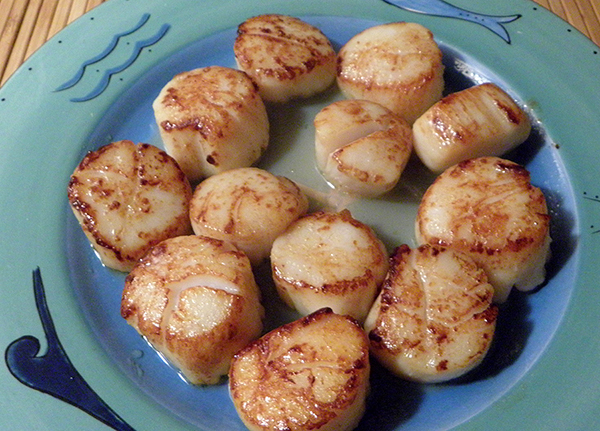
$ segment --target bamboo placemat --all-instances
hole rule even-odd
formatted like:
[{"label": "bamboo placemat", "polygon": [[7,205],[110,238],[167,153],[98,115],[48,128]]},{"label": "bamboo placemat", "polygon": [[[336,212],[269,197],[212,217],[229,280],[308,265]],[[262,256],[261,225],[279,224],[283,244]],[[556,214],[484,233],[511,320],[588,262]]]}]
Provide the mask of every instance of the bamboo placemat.
[{"label": "bamboo placemat", "polygon": [[[107,0],[0,0],[0,84],[1,86],[23,62],[27,58],[46,41],[68,24],[80,16]],[[600,0],[534,0],[570,23],[596,43],[600,45]]]}]

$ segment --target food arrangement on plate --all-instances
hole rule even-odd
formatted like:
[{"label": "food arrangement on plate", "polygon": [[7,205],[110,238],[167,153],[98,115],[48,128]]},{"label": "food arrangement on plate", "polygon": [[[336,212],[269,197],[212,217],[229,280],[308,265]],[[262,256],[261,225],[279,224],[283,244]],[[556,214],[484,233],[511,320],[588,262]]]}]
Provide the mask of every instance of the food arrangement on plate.
[{"label": "food arrangement on plate", "polygon": [[[531,184],[526,168],[499,157],[525,140],[532,129],[527,114],[498,86],[486,83],[444,97],[442,54],[429,30],[417,24],[403,22],[375,26],[353,37],[336,55],[323,33],[299,19],[281,15],[261,15],[240,24],[234,50],[239,70],[212,66],[180,74],[164,86],[153,107],[166,152],[122,140],[88,154],[76,170],[69,185],[69,198],[75,215],[106,266],[130,272],[125,281],[121,315],[194,384],[215,384],[228,374],[234,405],[250,429],[272,429],[272,423],[286,419],[289,429],[353,429],[364,412],[370,366],[366,347],[393,375],[420,382],[440,382],[463,375],[481,363],[493,339],[498,309],[514,287],[529,291],[543,282],[549,251],[549,217],[543,193]],[[287,103],[323,92],[336,82],[347,99],[325,107],[315,118],[315,161],[323,176],[337,192],[353,199],[380,198],[398,184],[413,150],[427,168],[439,175],[423,197],[415,223],[418,249],[399,244],[391,258],[367,222],[355,219],[348,210],[331,209],[328,201],[318,203],[326,210],[311,211],[306,187],[252,166],[267,148],[270,124],[264,104]],[[274,282],[283,301],[306,316],[261,336],[263,308],[252,268],[269,258]],[[318,409],[307,413],[298,397],[301,391]],[[280,394],[278,402],[270,405],[271,391]]]}]

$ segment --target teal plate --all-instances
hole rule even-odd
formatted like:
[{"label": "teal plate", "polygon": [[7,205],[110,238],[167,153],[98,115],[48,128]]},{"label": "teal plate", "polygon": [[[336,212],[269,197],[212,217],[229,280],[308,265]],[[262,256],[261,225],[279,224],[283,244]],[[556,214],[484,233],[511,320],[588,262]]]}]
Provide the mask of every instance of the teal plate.
[{"label": "teal plate", "polygon": [[[192,0],[160,1],[110,0],[73,23],[36,52],[0,90],[0,239],[1,309],[0,343],[6,358],[0,369],[2,429],[244,430],[228,396],[226,383],[212,387],[193,387],[180,378],[119,316],[119,304],[124,275],[101,266],[69,210],[65,190],[71,172],[87,151],[121,138],[161,145],[150,106],[162,86],[177,72],[210,65],[234,66],[232,47],[237,24],[260,13],[281,13],[298,16],[322,29],[337,49],[358,32],[373,25],[393,21],[417,21],[432,30],[443,51],[448,92],[489,80],[498,83],[526,108],[535,123],[529,140],[506,157],[528,166],[534,183],[545,192],[552,217],[553,257],[549,263],[547,282],[532,294],[513,293],[501,309],[495,342],[483,364],[467,376],[448,383],[428,386],[402,382],[375,365],[367,412],[358,429],[364,430],[588,430],[600,428],[600,349],[598,269],[600,265],[600,183],[597,179],[600,127],[599,48],[569,25],[529,0],[486,1],[474,6],[468,0],[434,1],[385,0],[274,1]],[[334,88],[321,96],[269,109],[272,131],[270,147],[258,165],[321,192],[328,187],[314,166],[312,118],[320,108],[341,96]],[[413,158],[397,188],[379,199],[357,201],[348,206],[354,216],[372,226],[391,250],[402,243],[414,245],[413,223],[420,196],[434,178]],[[265,294],[268,330],[294,317],[274,296],[266,267],[256,273]]]}]

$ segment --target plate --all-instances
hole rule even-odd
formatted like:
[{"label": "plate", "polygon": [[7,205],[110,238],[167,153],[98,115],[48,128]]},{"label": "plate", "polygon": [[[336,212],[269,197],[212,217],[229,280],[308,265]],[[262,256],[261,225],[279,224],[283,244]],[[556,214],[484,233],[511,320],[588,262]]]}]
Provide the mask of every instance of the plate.
[{"label": "plate", "polygon": [[[455,382],[426,386],[402,382],[375,366],[368,411],[359,430],[474,429],[552,429],[594,429],[600,425],[600,369],[594,366],[600,356],[600,290],[596,288],[600,261],[600,186],[597,180],[600,120],[599,48],[565,22],[528,0],[489,1],[476,6],[466,0],[436,1],[369,0],[289,1],[177,0],[172,2],[111,0],[79,19],[38,50],[0,90],[0,121],[2,157],[0,161],[0,272],[2,276],[0,344],[5,350],[5,364],[0,368],[2,424],[5,429],[243,430],[224,385],[200,388],[190,386],[119,317],[119,303],[124,275],[104,268],[88,245],[68,207],[65,191],[69,176],[86,151],[120,138],[160,145],[150,106],[162,86],[177,72],[210,65],[234,66],[232,47],[237,25],[248,17],[263,13],[282,13],[300,17],[322,29],[337,48],[362,29],[389,21],[416,21],[431,29],[443,50],[449,92],[489,80],[499,84],[528,109],[536,125],[528,141],[506,157],[525,164],[547,197],[552,217],[553,256],[548,268],[548,282],[531,294],[514,293],[501,309],[495,345],[479,369]],[[321,192],[328,187],[314,166],[312,117],[320,108],[340,96],[333,90],[302,102],[270,108],[273,141],[259,165]],[[432,178],[416,160],[412,160],[399,186],[384,198],[354,202],[349,207],[355,217],[371,225],[390,249],[403,243],[414,245],[413,221],[420,197]],[[274,327],[291,316],[272,293],[265,269],[260,274],[268,301],[267,329]]]}]

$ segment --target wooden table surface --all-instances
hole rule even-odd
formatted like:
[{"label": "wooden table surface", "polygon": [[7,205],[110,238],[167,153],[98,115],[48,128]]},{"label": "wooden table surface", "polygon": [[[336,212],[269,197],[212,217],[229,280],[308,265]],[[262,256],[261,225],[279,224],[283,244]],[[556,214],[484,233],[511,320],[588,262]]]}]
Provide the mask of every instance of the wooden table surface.
[{"label": "wooden table surface", "polygon": [[[0,85],[4,83],[23,61],[46,41],[68,24],[80,16],[107,0],[0,0]],[[600,0],[534,0],[539,4],[545,7],[570,23],[596,43],[600,45]]]}]

